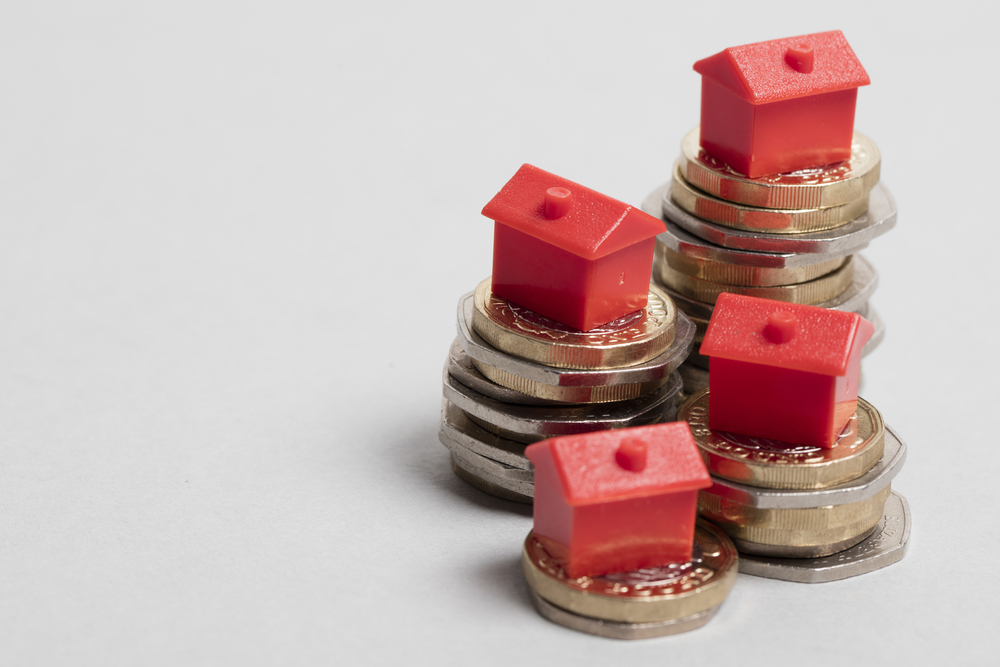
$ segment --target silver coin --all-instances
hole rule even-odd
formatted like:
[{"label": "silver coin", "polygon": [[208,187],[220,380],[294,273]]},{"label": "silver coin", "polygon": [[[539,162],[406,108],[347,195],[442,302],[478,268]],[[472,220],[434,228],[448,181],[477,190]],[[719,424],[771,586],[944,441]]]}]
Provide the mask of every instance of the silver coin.
[{"label": "silver coin", "polygon": [[862,357],[866,356],[875,350],[881,344],[885,337],[885,324],[878,312],[874,308],[869,306],[866,310],[866,315],[862,315],[874,325],[874,332],[872,336],[862,349]]},{"label": "silver coin", "polygon": [[[533,471],[533,466],[524,454],[526,445],[491,433],[475,423],[459,408],[444,398],[442,404],[439,437],[443,445],[453,451],[458,447],[501,464],[524,471]],[[519,477],[533,482],[533,475]]]},{"label": "silver coin", "polygon": [[494,400],[454,380],[445,368],[443,374],[443,393],[445,398],[475,419],[498,428],[509,438],[528,443],[556,436],[651,424],[669,420],[675,415],[682,383],[679,375],[675,375],[657,390],[634,399],[612,403],[590,404],[566,406],[532,406],[502,403]]},{"label": "silver coin", "polygon": [[544,399],[531,396],[495,383],[484,376],[476,367],[457,339],[450,346],[447,364],[448,372],[459,382],[470,388],[495,400],[502,402],[529,405],[571,405],[568,403]]},{"label": "silver coin", "polygon": [[[869,300],[878,283],[878,273],[867,259],[859,254],[854,256],[854,272],[852,282],[848,289],[833,299],[814,305],[821,307],[849,312],[856,312],[860,309],[867,309]],[[679,311],[700,319],[710,319],[714,310],[714,305],[689,298],[673,290],[657,281],[657,285],[675,302]]]},{"label": "silver coin", "polygon": [[837,486],[813,490],[776,490],[744,485],[712,476],[713,486],[701,492],[714,495],[743,504],[766,509],[790,509],[823,507],[858,502],[868,499],[888,486],[903,466],[906,456],[906,445],[887,424],[885,431],[884,453],[881,459],[867,473],[856,479]]},{"label": "silver coin", "polygon": [[871,535],[856,545],[843,551],[822,558],[777,558],[740,554],[739,572],[751,575],[803,583],[820,583],[839,580],[867,573],[885,567],[901,560],[906,552],[911,526],[911,516],[906,498],[896,492],[892,492],[886,502],[883,516]]},{"label": "silver coin", "polygon": [[587,387],[643,383],[668,377],[687,356],[692,347],[696,328],[689,318],[679,311],[677,315],[675,339],[668,349],[655,358],[638,365],[620,368],[594,370],[560,369],[515,357],[498,350],[487,343],[471,327],[473,307],[473,293],[468,293],[459,300],[458,311],[458,340],[464,350],[471,358],[524,378],[548,385]]},{"label": "silver coin", "polygon": [[701,355],[698,351],[698,347],[696,347],[686,359],[685,364],[691,365],[709,371],[709,357]]},{"label": "silver coin", "polygon": [[671,201],[669,184],[662,186],[657,190],[661,203],[660,218],[672,221],[692,234],[718,246],[735,249],[769,253],[803,253],[823,255],[826,259],[853,254],[866,247],[871,240],[887,232],[897,223],[897,209],[893,198],[885,186],[881,182],[871,191],[868,212],[844,225],[827,231],[780,235],[738,230],[710,223],[685,211]]},{"label": "silver coin", "polygon": [[452,453],[451,459],[453,472],[461,479],[478,490],[493,496],[507,500],[527,504],[533,504],[533,484],[530,490],[530,495],[521,492],[525,489],[524,483],[495,477],[467,464],[464,459]]},{"label": "silver coin", "polygon": [[678,371],[684,384],[684,394],[690,395],[709,386],[709,371],[691,364],[686,363],[679,366]]},{"label": "silver coin", "polygon": [[[757,252],[727,248],[710,243],[688,232],[669,220],[665,220],[666,231],[657,236],[657,244],[671,249],[681,254],[697,259],[741,266],[778,269],[803,267],[857,252],[858,248],[840,254],[784,253]],[[659,216],[659,199],[655,194],[649,198],[656,199],[654,215]],[[644,204],[644,211],[651,213]]]},{"label": "silver coin", "polygon": [[639,623],[628,623],[603,620],[577,614],[554,605],[540,597],[535,591],[529,588],[530,597],[537,611],[545,618],[571,629],[613,639],[640,639],[660,637],[682,633],[702,627],[712,619],[721,605],[717,605],[699,613],[670,621]]}]

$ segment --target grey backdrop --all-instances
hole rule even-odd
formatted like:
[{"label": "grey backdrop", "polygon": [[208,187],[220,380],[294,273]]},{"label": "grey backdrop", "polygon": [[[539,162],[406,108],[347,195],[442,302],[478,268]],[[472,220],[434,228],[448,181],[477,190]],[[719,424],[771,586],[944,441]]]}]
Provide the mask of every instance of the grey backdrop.
[{"label": "grey backdrop", "polygon": [[[7,3],[0,14],[0,662],[10,665],[261,664],[803,664],[984,662],[998,648],[997,417],[997,140],[996,17],[957,1],[933,7],[845,1],[836,3],[320,2]],[[517,558],[531,521],[528,509],[482,495],[455,478],[437,438],[441,367],[453,334],[456,299],[490,272],[491,225],[478,211],[525,161],[635,204],[668,177],[682,135],[697,123],[699,80],[690,65],[728,45],[842,28],[874,82],[860,91],[856,127],[879,142],[884,179],[899,203],[899,225],[864,252],[882,274],[873,302],[889,325],[886,343],[865,362],[866,396],[909,443],[909,461],[893,486],[909,499],[914,521],[909,554],[899,565],[860,578],[813,587],[742,576],[718,616],[697,633],[633,643],[599,639],[550,624],[531,609]]]}]

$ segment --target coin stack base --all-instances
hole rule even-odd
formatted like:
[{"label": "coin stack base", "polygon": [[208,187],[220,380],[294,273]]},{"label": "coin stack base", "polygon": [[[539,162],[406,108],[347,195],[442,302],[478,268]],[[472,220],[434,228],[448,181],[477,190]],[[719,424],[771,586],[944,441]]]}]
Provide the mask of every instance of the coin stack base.
[{"label": "coin stack base", "polygon": [[854,546],[826,557],[814,558],[789,558],[754,556],[741,552],[739,571],[746,574],[762,577],[802,583],[822,583],[840,580],[868,573],[891,565],[903,559],[907,549],[911,526],[911,519],[908,503],[902,495],[892,491],[885,505],[884,515],[870,535]]},{"label": "coin stack base", "polygon": [[739,559],[735,546],[719,528],[699,519],[695,528],[693,553],[691,562],[572,579],[531,532],[526,539],[522,553],[522,566],[533,603],[540,614],[553,622],[575,630],[616,639],[642,639],[682,633],[699,628],[709,622],[726,598],[735,582]]},{"label": "coin stack base", "polygon": [[546,601],[529,588],[529,595],[534,606],[541,615],[553,622],[571,629],[607,638],[628,640],[653,638],[679,634],[700,628],[709,622],[715,615],[721,605],[716,606],[702,612],[674,620],[656,622],[636,623],[615,622],[584,616],[558,607]]}]

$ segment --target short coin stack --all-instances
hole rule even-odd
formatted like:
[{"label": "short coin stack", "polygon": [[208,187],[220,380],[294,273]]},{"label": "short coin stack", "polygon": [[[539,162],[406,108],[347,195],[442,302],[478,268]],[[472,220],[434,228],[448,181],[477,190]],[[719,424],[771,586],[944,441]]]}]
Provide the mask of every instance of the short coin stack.
[{"label": "short coin stack", "polygon": [[713,486],[699,493],[699,514],[716,525],[732,539],[740,553],[740,571],[766,577],[811,583],[842,579],[884,567],[903,558],[909,534],[910,516],[905,498],[891,491],[890,483],[905,462],[906,445],[883,421],[879,411],[861,398],[855,414],[832,449],[797,445],[709,429],[709,388],[693,394],[678,411],[678,420],[688,422],[712,478]]},{"label": "short coin stack", "polygon": [[463,480],[492,495],[520,502],[532,503],[534,491],[534,470],[524,454],[526,445],[549,437],[674,421],[683,383],[676,370],[693,346],[695,325],[677,309],[661,288],[651,283],[647,307],[583,333],[492,294],[488,278],[471,293],[460,298],[458,306],[458,336],[450,349],[443,373],[443,400],[439,439],[451,452],[453,470]]},{"label": "short coin stack", "polygon": [[[873,322],[877,330],[864,351],[872,351],[884,337],[884,325],[868,301],[879,280],[874,267],[857,252],[896,224],[896,205],[886,187],[879,183],[880,155],[877,146],[865,136],[854,133],[851,159],[834,165],[748,179],[701,149],[697,127],[683,139],[681,156],[674,167],[672,181],[653,192],[643,204],[643,210],[664,220],[667,230],[657,238],[653,277],[697,325],[696,342],[700,342],[719,293],[728,292],[856,312]],[[695,352],[680,369],[688,395],[708,385],[708,360]]]},{"label": "short coin stack", "polygon": [[702,627],[713,617],[735,583],[739,558],[732,542],[717,527],[699,520],[695,528],[693,554],[690,562],[590,577],[569,578],[560,563],[548,553],[540,541],[532,533],[527,536],[522,553],[522,567],[530,589],[531,599],[539,613],[557,623],[584,632],[619,639],[638,639],[676,634]]}]

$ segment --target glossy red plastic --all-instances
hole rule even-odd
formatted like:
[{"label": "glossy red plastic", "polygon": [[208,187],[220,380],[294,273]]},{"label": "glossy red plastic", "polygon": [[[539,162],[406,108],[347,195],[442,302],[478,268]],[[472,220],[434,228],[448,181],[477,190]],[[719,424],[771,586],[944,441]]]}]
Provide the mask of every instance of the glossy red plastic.
[{"label": "glossy red plastic", "polygon": [[857,87],[870,84],[869,77],[841,32],[833,31],[732,47],[695,63],[694,69],[703,76],[700,137],[702,148],[734,169],[752,178],[830,164],[849,158],[853,130]]},{"label": "glossy red plastic", "polygon": [[699,353],[710,358],[709,426],[713,429],[830,449],[857,407],[861,351],[874,332],[874,326],[859,314],[725,293],[717,301]]},{"label": "glossy red plastic", "polygon": [[671,423],[553,438],[528,446],[525,453],[535,466],[534,533],[551,555],[561,563],[571,579],[685,562],[691,558],[699,489],[710,487],[711,480],[686,422]]},{"label": "glossy red plastic", "polygon": [[495,221],[492,290],[497,295],[581,331],[587,331],[645,307],[647,301],[655,236],[666,228],[661,221],[633,207],[526,163],[483,209],[483,215]]}]

